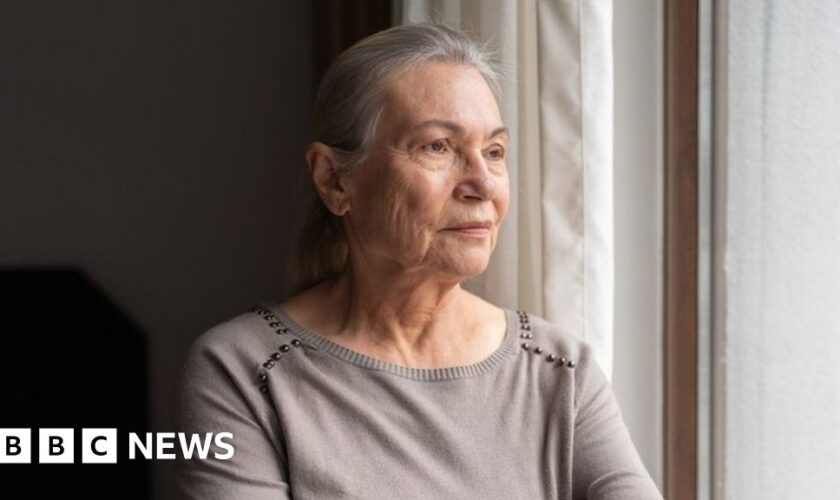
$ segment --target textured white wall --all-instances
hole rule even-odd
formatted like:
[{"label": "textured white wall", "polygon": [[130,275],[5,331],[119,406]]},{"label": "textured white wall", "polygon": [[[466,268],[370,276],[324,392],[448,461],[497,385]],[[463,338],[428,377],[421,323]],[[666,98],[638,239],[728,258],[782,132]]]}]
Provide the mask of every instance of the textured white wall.
[{"label": "textured white wall", "polygon": [[840,66],[840,4],[834,0],[814,0],[806,5],[780,1],[745,0],[729,2],[728,50],[725,56],[728,75],[727,125],[726,284],[725,334],[727,338],[725,484],[726,499],[834,499],[840,490],[840,294]]},{"label": "textured white wall", "polygon": [[614,2],[614,232],[615,268],[613,385],[635,445],[654,480],[662,488],[662,302],[662,188],[662,0],[625,0]]}]

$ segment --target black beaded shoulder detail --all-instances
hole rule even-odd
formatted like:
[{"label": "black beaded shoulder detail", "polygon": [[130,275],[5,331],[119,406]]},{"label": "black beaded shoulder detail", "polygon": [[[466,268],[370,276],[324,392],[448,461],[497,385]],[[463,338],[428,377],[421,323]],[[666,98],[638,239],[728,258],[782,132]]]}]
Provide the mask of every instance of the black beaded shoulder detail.
[{"label": "black beaded shoulder detail", "polygon": [[[268,373],[281,358],[293,348],[297,348],[301,347],[302,343],[298,338],[292,338],[288,342],[280,344],[276,351],[272,353],[268,359],[262,363],[261,368],[258,372],[257,378],[259,385],[259,390],[264,394],[268,392]],[[260,306],[254,306],[251,311],[262,317],[277,335],[289,335],[290,329],[280,321],[273,312]]]},{"label": "black beaded shoulder detail", "polygon": [[[545,352],[543,348],[530,343],[533,336],[527,313],[520,310],[516,310],[519,320],[520,338],[525,339],[521,344],[521,348],[526,352],[540,356]],[[556,366],[560,366],[568,368],[573,368],[577,365],[574,360],[552,353],[547,353],[545,356],[546,361],[553,364],[557,362]]]}]

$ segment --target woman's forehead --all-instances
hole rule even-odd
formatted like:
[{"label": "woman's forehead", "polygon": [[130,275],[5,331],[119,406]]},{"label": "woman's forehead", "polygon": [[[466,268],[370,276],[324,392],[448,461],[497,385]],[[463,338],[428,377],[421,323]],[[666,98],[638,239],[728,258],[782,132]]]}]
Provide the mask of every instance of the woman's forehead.
[{"label": "woman's forehead", "polygon": [[427,63],[412,69],[402,72],[389,83],[385,98],[382,121],[389,126],[403,131],[439,127],[451,129],[455,132],[474,132],[479,128],[487,134],[497,134],[503,126],[495,97],[480,72],[472,67],[447,63]]}]

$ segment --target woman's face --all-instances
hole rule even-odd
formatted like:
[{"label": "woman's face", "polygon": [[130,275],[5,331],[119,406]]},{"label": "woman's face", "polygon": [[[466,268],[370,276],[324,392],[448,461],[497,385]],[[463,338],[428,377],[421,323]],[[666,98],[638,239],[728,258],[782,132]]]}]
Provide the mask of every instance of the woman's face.
[{"label": "woman's face", "polygon": [[494,96],[480,73],[475,68],[445,63],[426,63],[399,75],[390,82],[368,159],[344,179],[350,208],[344,218],[354,264],[384,266],[389,270],[431,273],[458,280],[481,273],[487,266],[509,203],[509,184],[506,160],[508,133],[502,122]]}]

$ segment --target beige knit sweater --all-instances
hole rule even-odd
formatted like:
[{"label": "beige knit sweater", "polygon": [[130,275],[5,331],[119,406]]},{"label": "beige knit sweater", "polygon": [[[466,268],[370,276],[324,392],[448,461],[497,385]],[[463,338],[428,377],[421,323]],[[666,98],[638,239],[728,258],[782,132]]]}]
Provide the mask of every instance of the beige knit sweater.
[{"label": "beige knit sweater", "polygon": [[486,359],[471,365],[432,369],[411,368],[392,364],[352,351],[300,326],[277,305],[262,306],[214,328],[195,340],[183,371],[179,399],[179,427],[185,432],[232,432],[233,459],[182,460],[177,482],[183,499],[217,499],[402,499],[662,499],[632,444],[609,385],[586,344],[540,318],[507,310],[507,335],[498,349]]}]

